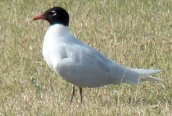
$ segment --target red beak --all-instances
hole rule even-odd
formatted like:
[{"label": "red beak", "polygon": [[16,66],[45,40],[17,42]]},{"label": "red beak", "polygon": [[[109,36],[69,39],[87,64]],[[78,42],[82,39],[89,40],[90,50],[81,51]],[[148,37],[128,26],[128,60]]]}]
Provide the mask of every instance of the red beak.
[{"label": "red beak", "polygon": [[43,15],[37,15],[39,16],[35,16],[31,19],[34,20],[45,20],[45,16]]}]

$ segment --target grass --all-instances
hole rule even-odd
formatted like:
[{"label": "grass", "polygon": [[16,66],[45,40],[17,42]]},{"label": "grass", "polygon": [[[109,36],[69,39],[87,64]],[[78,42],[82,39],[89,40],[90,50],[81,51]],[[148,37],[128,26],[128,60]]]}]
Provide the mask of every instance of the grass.
[{"label": "grass", "polygon": [[[0,11],[0,57],[0,115],[76,115],[142,115],[172,115],[172,78],[171,74],[172,66],[172,44],[172,0],[116,0],[79,0],[81,1],[73,0],[52,0],[46,1],[36,0],[15,0],[11,1],[1,0],[0,3],[1,10]],[[88,89],[88,88],[84,89],[84,104],[79,104],[79,93],[76,97],[73,104],[69,105],[71,89],[72,89],[72,85],[63,80],[48,68],[42,56],[41,50],[43,38],[48,26],[47,22],[39,21],[35,22],[31,20],[33,16],[41,13],[52,6],[61,6],[68,10],[71,17],[70,20],[70,26],[71,30],[81,40],[95,48],[116,61],[130,67],[155,68],[161,69],[164,71],[156,76],[163,79],[167,82],[165,84],[148,82],[138,85],[128,85],[124,84],[120,85],[111,85],[99,88]]]}]

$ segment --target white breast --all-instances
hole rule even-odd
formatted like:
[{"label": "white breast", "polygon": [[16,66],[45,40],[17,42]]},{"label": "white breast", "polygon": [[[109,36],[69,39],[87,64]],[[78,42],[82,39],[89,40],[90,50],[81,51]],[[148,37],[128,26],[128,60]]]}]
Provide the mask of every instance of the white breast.
[{"label": "white breast", "polygon": [[61,58],[66,57],[68,57],[65,55],[67,55],[64,48],[63,47],[63,40],[64,42],[67,35],[68,37],[69,28],[66,26],[61,25],[57,24],[50,26],[48,30],[45,35],[43,43],[43,51],[42,49],[43,56],[46,62],[51,69],[53,69],[53,64],[58,63]]}]

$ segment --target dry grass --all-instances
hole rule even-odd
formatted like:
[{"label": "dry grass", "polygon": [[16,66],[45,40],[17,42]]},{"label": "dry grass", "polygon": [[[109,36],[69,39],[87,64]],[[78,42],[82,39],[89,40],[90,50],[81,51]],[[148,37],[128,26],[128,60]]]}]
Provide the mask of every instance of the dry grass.
[{"label": "dry grass", "polygon": [[[51,0],[47,1],[35,0],[15,0],[11,1],[7,0],[1,0],[0,5],[1,8],[0,13],[0,36],[1,34],[0,43],[0,67],[0,115],[50,115],[107,115],[165,115],[169,116],[172,115],[172,81],[171,77],[172,63],[172,7],[172,0],[96,0],[83,0],[79,1],[73,0]],[[43,59],[41,51],[41,47],[44,34],[48,27],[48,22],[34,22],[31,20],[32,16],[36,15],[53,6],[61,6],[68,10],[71,16],[71,31],[74,33],[83,41],[94,47],[116,61],[131,67],[154,68],[158,68],[163,70],[163,72],[156,76],[167,81],[164,85],[160,83],[151,83],[147,82],[140,85],[127,85],[123,84],[119,86],[109,86],[91,89],[84,89],[84,104],[79,104],[79,95],[75,98],[73,104],[69,105],[70,94],[71,90],[71,85],[60,78],[49,69]]]}]

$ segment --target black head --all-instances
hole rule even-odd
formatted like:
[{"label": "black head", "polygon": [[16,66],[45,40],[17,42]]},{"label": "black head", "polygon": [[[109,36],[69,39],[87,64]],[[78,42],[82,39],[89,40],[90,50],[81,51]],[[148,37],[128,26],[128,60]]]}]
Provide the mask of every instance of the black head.
[{"label": "black head", "polygon": [[49,25],[58,24],[63,24],[64,26],[68,26],[69,24],[69,16],[68,12],[64,9],[60,7],[54,7],[52,8],[51,8],[46,11],[41,15],[37,16],[34,17],[33,20],[40,20],[38,19],[46,20],[51,24]]}]

